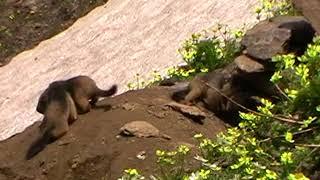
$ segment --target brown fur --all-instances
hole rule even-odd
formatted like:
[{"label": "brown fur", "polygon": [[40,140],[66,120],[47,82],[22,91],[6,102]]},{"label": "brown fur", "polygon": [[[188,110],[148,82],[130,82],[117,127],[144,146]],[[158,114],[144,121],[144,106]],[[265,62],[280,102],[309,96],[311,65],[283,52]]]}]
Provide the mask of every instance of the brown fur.
[{"label": "brown fur", "polygon": [[[108,90],[102,90],[98,88],[94,80],[87,76],[77,76],[70,79],[63,81],[55,81],[57,82],[70,94],[77,108],[77,112],[80,114],[86,113],[90,111],[91,107],[95,105],[99,97],[104,97],[111,96],[117,92],[117,87],[118,86],[114,85]],[[47,94],[48,89],[46,89],[40,97],[38,102],[37,109],[38,112],[43,114],[45,109],[46,109],[46,98],[47,100],[48,92]]]},{"label": "brown fur", "polygon": [[192,103],[198,101],[202,101],[209,107],[207,108],[216,112],[221,110],[223,105],[224,97],[219,94],[216,90],[209,87],[203,82],[205,82],[218,89],[218,90],[222,90],[223,87],[225,83],[225,79],[223,74],[221,72],[217,71],[213,71],[205,75],[199,75],[197,76],[190,82],[189,87],[189,91],[184,100],[185,100],[186,103]]},{"label": "brown fur", "polygon": [[[219,117],[224,120],[233,125],[237,125],[238,121],[238,115],[239,111],[245,111],[239,104],[244,106],[247,108],[252,109],[257,106],[257,102],[252,97],[252,93],[250,89],[241,76],[235,74],[231,76],[217,69],[217,70],[201,76],[197,76],[190,82],[189,86],[189,90],[188,94],[184,98],[185,103],[195,103],[201,106],[204,106],[208,109],[213,112]],[[212,87],[207,86],[208,83]],[[237,104],[233,103],[236,102]]]},{"label": "brown fur", "polygon": [[38,153],[45,148],[46,144],[47,144],[61,137],[66,134],[69,129],[69,124],[73,123],[77,118],[77,113],[75,104],[69,93],[64,89],[63,83],[59,82],[51,83],[46,91],[46,95],[42,97],[42,102],[45,105],[39,109],[43,110],[44,118],[40,126],[41,137],[34,142],[31,146],[28,152],[27,151],[26,159],[30,159]]}]

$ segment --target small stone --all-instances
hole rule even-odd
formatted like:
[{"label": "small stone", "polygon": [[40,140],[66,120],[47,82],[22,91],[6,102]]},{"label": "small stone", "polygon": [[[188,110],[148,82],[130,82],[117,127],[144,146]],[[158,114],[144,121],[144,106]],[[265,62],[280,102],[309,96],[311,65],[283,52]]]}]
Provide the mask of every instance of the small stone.
[{"label": "small stone", "polygon": [[130,136],[134,136],[139,138],[158,137],[163,138],[168,140],[172,138],[171,137],[167,135],[160,133],[160,131],[155,127],[149,123],[144,121],[133,121],[131,122],[126,124],[122,127],[120,129],[120,133],[121,135]]},{"label": "small stone", "polygon": [[142,151],[138,153],[136,157],[141,160],[144,160],[146,157],[146,151]]},{"label": "small stone", "polygon": [[122,127],[120,129],[121,134],[127,135],[128,136],[145,137],[154,137],[159,136],[160,133],[159,130],[149,123],[148,123],[144,121],[133,121],[131,122],[126,124]]}]

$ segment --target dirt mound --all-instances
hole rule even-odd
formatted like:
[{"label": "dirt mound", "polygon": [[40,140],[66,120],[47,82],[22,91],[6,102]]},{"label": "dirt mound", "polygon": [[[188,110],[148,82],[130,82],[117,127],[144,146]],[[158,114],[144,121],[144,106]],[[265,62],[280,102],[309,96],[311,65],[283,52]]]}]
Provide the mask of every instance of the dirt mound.
[{"label": "dirt mound", "polygon": [[[128,92],[113,98],[104,100],[98,103],[98,108],[84,115],[80,115],[80,118],[72,125],[70,130],[65,136],[49,145],[41,152],[32,159],[28,161],[24,160],[25,154],[31,144],[39,135],[38,129],[39,121],[27,129],[22,133],[14,136],[0,143],[0,179],[6,180],[17,179],[50,179],[54,180],[61,179],[93,179],[115,179],[121,175],[123,169],[130,168],[137,168],[147,174],[151,174],[156,168],[154,163],[156,159],[155,152],[158,149],[171,149],[180,144],[186,144],[192,147],[195,141],[192,137],[197,133],[201,133],[209,137],[213,137],[218,133],[225,129],[225,123],[211,115],[202,120],[203,124],[198,123],[165,105],[172,101],[170,98],[171,91],[169,87],[154,87],[154,88]],[[149,134],[152,134],[151,129],[155,129],[156,134],[149,138],[143,137],[140,138],[131,136],[125,137],[119,135],[121,127],[133,121],[145,122],[147,123],[137,123],[141,125],[148,123],[154,127],[149,129]],[[135,157],[142,152],[146,155],[146,159],[142,160]],[[193,166],[198,163],[191,159],[189,164]],[[157,136],[157,134],[164,134],[167,136]],[[131,130],[134,123],[131,123]]]}]

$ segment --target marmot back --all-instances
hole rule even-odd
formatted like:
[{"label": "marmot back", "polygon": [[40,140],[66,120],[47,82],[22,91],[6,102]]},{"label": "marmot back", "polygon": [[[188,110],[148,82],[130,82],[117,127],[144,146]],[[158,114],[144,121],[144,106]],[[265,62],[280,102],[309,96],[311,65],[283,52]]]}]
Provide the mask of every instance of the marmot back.
[{"label": "marmot back", "polygon": [[[98,87],[97,86],[94,80],[87,76],[77,76],[70,79],[62,81],[56,81],[52,83],[57,83],[67,91],[71,96],[77,108],[77,112],[80,114],[86,113],[90,111],[91,107],[95,105],[98,100],[99,97],[105,97],[114,95],[117,91],[117,85],[115,85],[111,86],[109,90],[103,90]],[[47,99],[47,90],[45,90],[40,97],[38,103],[37,110],[38,112],[43,114],[43,110],[45,106]]]}]

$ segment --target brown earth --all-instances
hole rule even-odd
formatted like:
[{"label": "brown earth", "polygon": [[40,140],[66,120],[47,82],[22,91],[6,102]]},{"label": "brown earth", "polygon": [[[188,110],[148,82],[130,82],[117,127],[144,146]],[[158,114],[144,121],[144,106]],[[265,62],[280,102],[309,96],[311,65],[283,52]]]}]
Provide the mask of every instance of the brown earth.
[{"label": "brown earth", "polygon": [[114,83],[119,84],[119,93],[126,91],[127,82],[132,82],[137,72],[144,77],[154,70],[159,70],[163,72],[165,68],[181,63],[176,51],[180,46],[181,42],[193,33],[214,25],[218,22],[233,27],[238,27],[245,23],[251,24],[255,21],[254,8],[259,1],[255,0],[187,0],[157,0],[153,1],[137,0],[110,0],[105,5],[97,7],[85,16],[77,20],[71,27],[59,34],[41,43],[33,49],[23,52],[14,57],[9,64],[0,68],[0,140],[6,139],[14,134],[22,131],[36,121],[41,119],[41,115],[35,111],[36,104],[41,92],[47,87],[50,82],[61,79],[66,79],[80,74],[92,77],[101,88],[107,88]]},{"label": "brown earth", "polygon": [[7,64],[13,56],[25,50],[33,47],[43,40],[47,39],[67,28],[80,17],[86,14],[94,8],[107,2],[107,0],[77,0],[73,1],[57,0],[1,0],[0,3],[0,66]]},{"label": "brown earth", "polygon": [[[203,120],[203,124],[198,123],[176,111],[163,105],[172,101],[170,98],[171,91],[169,87],[154,87],[154,88],[128,92],[118,96],[97,103],[99,108],[81,116],[71,127],[68,133],[60,139],[50,144],[41,152],[32,159],[27,162],[24,159],[25,154],[31,144],[39,135],[38,129],[39,123],[36,123],[32,126],[28,128],[22,133],[14,136],[0,143],[0,180],[6,180],[19,179],[32,180],[36,179],[43,180],[47,179],[52,180],[73,179],[78,180],[82,179],[93,180],[98,179],[113,180],[120,176],[123,170],[129,168],[137,168],[146,175],[154,174],[157,171],[155,151],[158,149],[165,149],[172,150],[180,144],[185,144],[191,148],[193,156],[196,151],[194,147],[197,143],[192,137],[197,133],[201,133],[209,137],[213,137],[218,133],[225,129],[226,124],[214,116],[210,116]],[[151,124],[165,134],[171,137],[171,140],[157,137],[149,138],[126,137],[118,136],[120,128],[126,123],[132,121],[145,121]],[[199,164],[191,156],[186,167],[195,167]],[[146,159],[141,160],[136,157],[141,151],[145,151]]]}]

